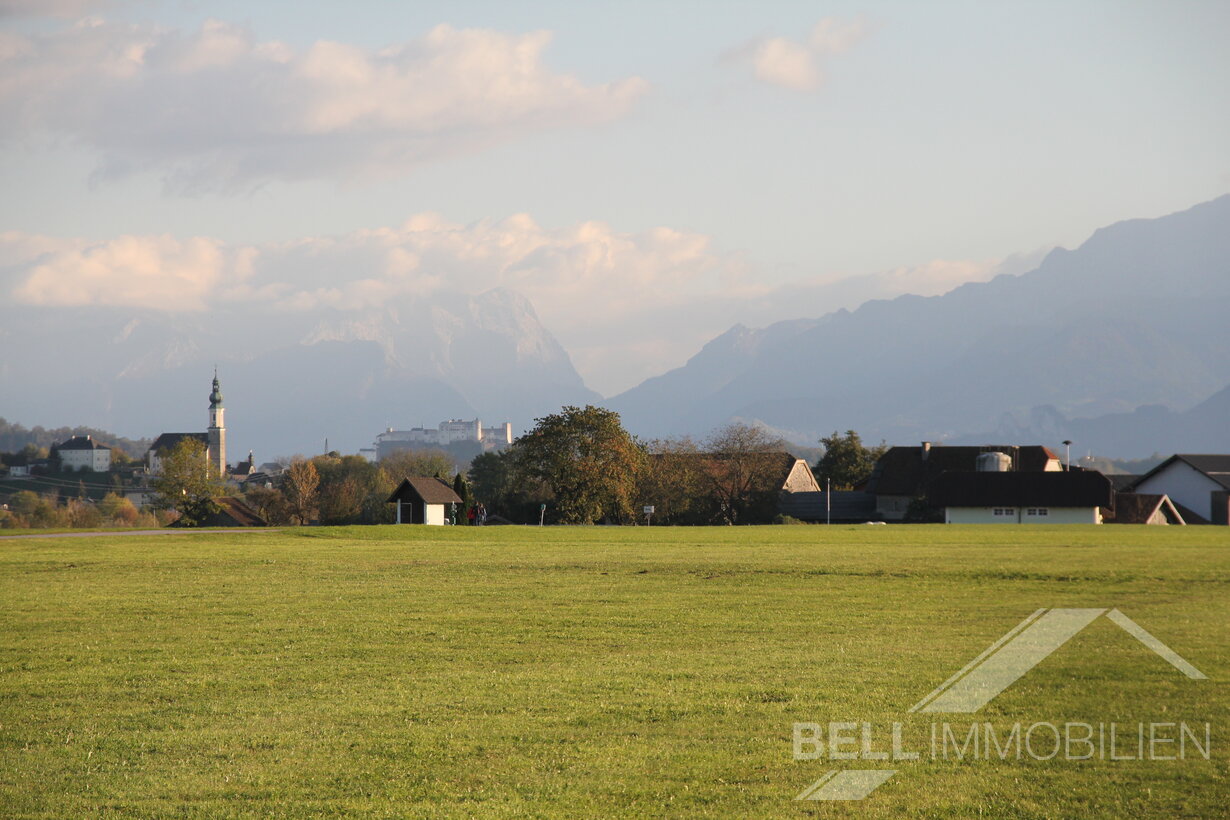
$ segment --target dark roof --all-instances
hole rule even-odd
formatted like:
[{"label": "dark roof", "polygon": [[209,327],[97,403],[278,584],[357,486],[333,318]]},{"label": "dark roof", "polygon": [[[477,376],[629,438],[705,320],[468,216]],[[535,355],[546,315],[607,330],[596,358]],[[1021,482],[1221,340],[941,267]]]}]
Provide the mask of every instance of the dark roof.
[{"label": "dark roof", "polygon": [[1176,461],[1182,461],[1230,491],[1230,455],[1224,454],[1175,454],[1142,476],[1131,486],[1137,486],[1144,481],[1162,471]]},{"label": "dark roof", "polygon": [[150,446],[149,451],[160,453],[174,449],[179,443],[185,439],[196,439],[208,447],[209,439],[207,433],[162,433]]},{"label": "dark roof", "polygon": [[387,504],[402,500],[415,500],[428,504],[462,503],[462,499],[454,492],[450,484],[442,479],[434,477],[406,477],[387,500]]},{"label": "dark roof", "polygon": [[95,450],[104,449],[108,450],[112,448],[93,440],[91,436],[74,436],[64,443],[57,446],[56,450]]},{"label": "dark roof", "polygon": [[1049,507],[1113,507],[1113,492],[1110,481],[1101,473],[1094,471],[1058,472],[949,472],[938,477],[929,485],[928,499],[935,507],[990,507],[1001,506],[1024,507],[1032,506]]},{"label": "dark roof", "polygon": [[826,508],[825,492],[797,492],[783,494],[779,501],[779,512],[804,521],[821,522],[828,520],[838,523],[856,522],[861,523],[877,519],[875,496],[860,491],[833,491],[830,495],[831,510]]},{"label": "dark roof", "polygon": [[239,498],[230,496],[214,499],[221,509],[219,513],[209,517],[205,522],[206,526],[243,526],[248,527],[267,526],[267,522],[252,508]]},{"label": "dark roof", "polygon": [[1185,523],[1183,518],[1165,494],[1141,494],[1120,492],[1115,494],[1115,503],[1113,511],[1107,516],[1107,520],[1114,523],[1135,524],[1145,524],[1158,511],[1159,507],[1166,507],[1163,511],[1168,519],[1177,524]]},{"label": "dark roof", "polygon": [[921,446],[893,446],[878,460],[866,485],[866,491],[875,495],[920,496],[927,492],[927,485],[944,472],[972,472],[976,470],[978,456],[984,453],[1001,452],[1011,456],[1014,470],[1022,472],[1043,472],[1049,461],[1058,457],[1045,446],[1037,445],[1019,446],[1011,445],[951,446],[936,444],[926,450]]},{"label": "dark roof", "polygon": [[1117,491],[1128,491],[1142,476],[1134,474],[1106,474],[1106,476],[1111,482],[1113,488]]}]

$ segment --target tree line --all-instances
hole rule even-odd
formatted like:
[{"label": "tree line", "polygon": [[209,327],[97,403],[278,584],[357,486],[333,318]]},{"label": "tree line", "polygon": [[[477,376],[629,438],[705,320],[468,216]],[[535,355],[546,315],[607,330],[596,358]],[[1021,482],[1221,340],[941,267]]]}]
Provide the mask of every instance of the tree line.
[{"label": "tree line", "polygon": [[[731,423],[698,440],[687,436],[640,441],[623,428],[618,414],[605,408],[565,406],[560,412],[537,419],[534,428],[503,450],[484,453],[473,459],[467,474],[458,471],[452,457],[441,451],[402,451],[373,463],[358,455],[329,454],[293,460],[281,475],[244,483],[242,499],[272,525],[392,524],[395,513],[387,498],[405,476],[433,476],[450,481],[462,500],[456,522],[465,524],[467,508],[481,502],[494,519],[513,523],[630,524],[648,520],[658,524],[686,525],[770,523],[778,519],[777,502],[783,479],[795,462],[783,441],[759,426]],[[210,470],[201,441],[186,438],[162,458],[162,473],[151,480],[152,510],[140,513],[122,498],[92,505],[81,499],[75,507],[28,493],[17,509],[0,516],[0,526],[125,526],[130,521],[148,526],[173,522],[180,526],[199,526],[220,510],[217,498],[237,492]],[[885,447],[865,447],[854,430],[820,439],[825,451],[813,470],[822,486],[846,490],[866,478]]]}]

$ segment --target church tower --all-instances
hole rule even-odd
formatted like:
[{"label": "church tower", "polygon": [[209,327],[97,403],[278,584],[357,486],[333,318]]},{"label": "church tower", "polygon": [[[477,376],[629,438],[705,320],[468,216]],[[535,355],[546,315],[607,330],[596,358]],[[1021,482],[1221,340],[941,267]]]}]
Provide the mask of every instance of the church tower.
[{"label": "church tower", "polygon": [[208,437],[208,458],[214,475],[224,477],[227,465],[226,458],[226,433],[224,419],[223,399],[220,388],[216,367],[210,396],[209,425],[207,433]]}]

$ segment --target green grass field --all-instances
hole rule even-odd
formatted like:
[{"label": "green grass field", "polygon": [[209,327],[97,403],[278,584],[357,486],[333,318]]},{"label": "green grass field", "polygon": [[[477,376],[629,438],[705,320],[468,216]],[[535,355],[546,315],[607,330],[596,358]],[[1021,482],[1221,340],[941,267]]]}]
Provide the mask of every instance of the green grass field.
[{"label": "green grass field", "polygon": [[[150,817],[1215,817],[1230,814],[1230,529],[1208,527],[795,527],[762,528],[362,528],[0,541],[0,817]],[[931,720],[1119,724],[1179,722],[1211,727],[1211,759],[1147,760],[924,759],[891,764],[899,773],[860,803],[794,800],[826,771],[858,767],[863,761],[794,760],[791,729],[796,722],[867,721],[878,727],[902,721],[907,742],[923,749]],[[1209,680],[1191,680],[1104,618],[1097,620],[975,715],[909,715],[906,710],[1038,608],[1116,607],[1201,670]]]}]

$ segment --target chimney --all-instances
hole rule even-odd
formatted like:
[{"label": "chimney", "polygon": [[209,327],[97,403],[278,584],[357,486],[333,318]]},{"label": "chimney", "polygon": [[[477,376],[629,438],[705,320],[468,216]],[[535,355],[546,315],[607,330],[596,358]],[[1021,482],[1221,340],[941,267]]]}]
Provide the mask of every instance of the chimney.
[{"label": "chimney", "polygon": [[921,460],[925,462],[928,458],[931,447],[931,442],[927,441],[921,441]]}]

